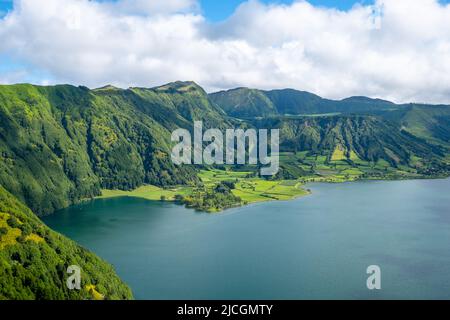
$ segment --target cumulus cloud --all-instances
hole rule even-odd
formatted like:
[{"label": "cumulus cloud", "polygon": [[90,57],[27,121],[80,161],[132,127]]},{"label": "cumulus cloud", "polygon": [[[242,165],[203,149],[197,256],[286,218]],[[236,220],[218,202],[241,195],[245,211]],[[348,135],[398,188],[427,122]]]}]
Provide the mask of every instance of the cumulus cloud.
[{"label": "cumulus cloud", "polygon": [[296,1],[290,5],[265,5],[255,0],[242,4],[230,18],[218,24],[209,23],[200,13],[197,0],[119,0],[113,3],[82,0],[15,0],[15,9],[0,21],[0,53],[7,53],[49,73],[54,81],[85,85],[95,87],[110,83],[119,86],[152,86],[180,79],[196,81],[210,91],[240,86],[246,86],[266,89],[287,87],[311,91],[330,98],[341,98],[353,95],[364,95],[391,99],[398,102],[412,101],[450,103],[450,6],[441,5],[437,0],[379,0],[373,5],[357,5],[347,11],[315,7],[304,1]]}]

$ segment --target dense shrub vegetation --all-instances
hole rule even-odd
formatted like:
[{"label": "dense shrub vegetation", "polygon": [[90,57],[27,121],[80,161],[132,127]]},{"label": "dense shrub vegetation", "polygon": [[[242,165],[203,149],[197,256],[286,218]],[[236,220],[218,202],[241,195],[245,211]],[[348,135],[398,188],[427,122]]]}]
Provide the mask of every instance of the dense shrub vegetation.
[{"label": "dense shrub vegetation", "polygon": [[[47,227],[26,207],[0,186],[0,299],[92,299],[100,297],[107,299],[132,299],[131,291],[117,276],[111,266],[94,255],[66,238],[52,231]],[[82,286],[81,290],[69,290],[65,284],[68,276],[66,272],[68,265],[79,265],[82,270],[81,274]],[[97,292],[101,296],[93,296],[92,292]],[[91,286],[95,291],[89,290]]]},{"label": "dense shrub vegetation", "polygon": [[233,194],[231,190],[235,189],[235,184],[231,181],[222,181],[213,188],[209,188],[204,186],[196,188],[193,192],[188,195],[176,195],[175,200],[179,203],[183,204],[190,208],[194,208],[201,211],[212,212],[221,211],[225,209],[241,205],[242,203],[241,198]]}]

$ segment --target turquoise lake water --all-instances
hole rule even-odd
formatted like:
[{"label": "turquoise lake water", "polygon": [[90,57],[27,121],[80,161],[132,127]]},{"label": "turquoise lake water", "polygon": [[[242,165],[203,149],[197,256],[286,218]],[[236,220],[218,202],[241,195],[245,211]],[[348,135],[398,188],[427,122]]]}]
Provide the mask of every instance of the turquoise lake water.
[{"label": "turquoise lake water", "polygon": [[[131,286],[136,299],[411,299],[450,299],[450,180],[432,180],[355,182],[340,184],[311,184],[312,195],[291,201],[262,203],[233,209],[214,215],[196,212],[174,204],[131,198],[99,200],[69,208],[44,219],[49,226],[81,244],[114,265],[120,277]],[[366,286],[368,265],[378,265],[381,269],[381,290],[369,291]]]}]

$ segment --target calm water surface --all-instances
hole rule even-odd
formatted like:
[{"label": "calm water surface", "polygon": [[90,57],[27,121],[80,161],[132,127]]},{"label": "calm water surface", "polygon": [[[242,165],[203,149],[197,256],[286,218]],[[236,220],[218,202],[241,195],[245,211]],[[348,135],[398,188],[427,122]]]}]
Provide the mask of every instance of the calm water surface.
[{"label": "calm water surface", "polygon": [[[315,184],[310,186],[314,194],[293,201],[262,203],[234,209],[215,215],[200,213],[172,204],[129,198],[98,200],[64,210],[43,220],[52,228],[66,235],[113,264],[121,278],[129,284],[137,299],[390,299],[394,298],[413,299],[450,299],[450,180],[432,180],[377,182],[358,182],[339,184]],[[366,287],[366,268],[370,265],[380,265],[382,273],[382,291],[369,291]]]}]

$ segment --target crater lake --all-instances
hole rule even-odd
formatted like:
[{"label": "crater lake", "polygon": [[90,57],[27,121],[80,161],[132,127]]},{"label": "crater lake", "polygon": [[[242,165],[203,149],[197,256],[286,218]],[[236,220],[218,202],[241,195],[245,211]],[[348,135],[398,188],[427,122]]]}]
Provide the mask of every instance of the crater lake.
[{"label": "crater lake", "polygon": [[[44,218],[44,222],[55,230],[69,237],[114,265],[118,274],[131,287],[136,299],[450,299],[450,179],[439,180],[379,181],[355,182],[336,184],[310,184],[312,194],[292,201],[260,203],[232,209],[216,214],[200,213],[169,202],[150,201],[128,197],[96,200],[71,207]],[[381,268],[381,290],[368,290],[366,268],[375,264]]]}]

